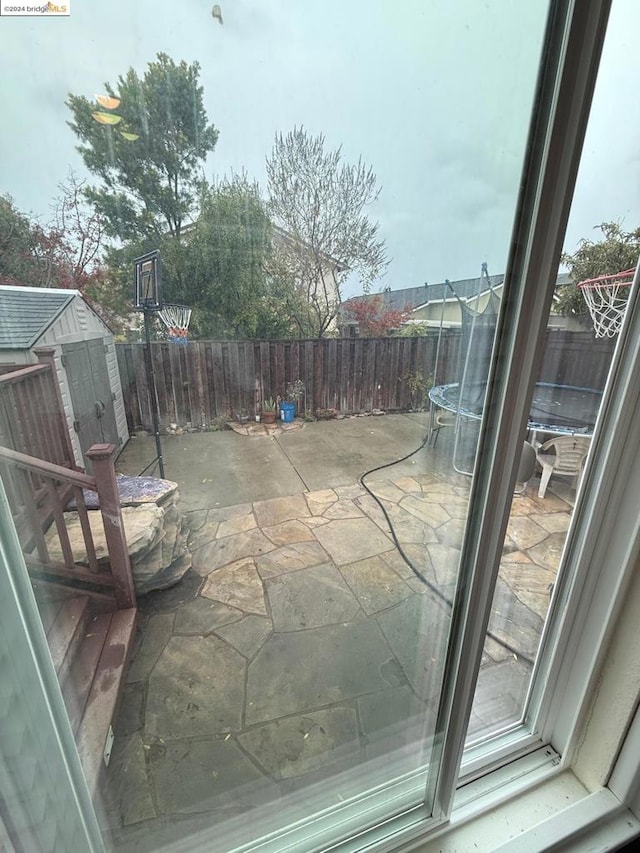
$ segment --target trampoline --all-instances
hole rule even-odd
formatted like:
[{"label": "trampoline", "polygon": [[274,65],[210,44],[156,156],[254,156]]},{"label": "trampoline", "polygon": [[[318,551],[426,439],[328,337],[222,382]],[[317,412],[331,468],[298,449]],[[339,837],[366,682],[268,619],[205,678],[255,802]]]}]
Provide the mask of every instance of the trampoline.
[{"label": "trampoline", "polygon": [[[541,382],[536,384],[528,421],[528,430],[535,433],[542,432],[560,435],[575,435],[592,436],[602,397],[602,391],[596,389]],[[430,399],[436,407],[455,413],[459,417],[471,420],[480,420],[486,391],[486,382],[478,382],[464,387],[462,399],[460,393],[461,383],[453,383],[431,387],[429,394]]]},{"label": "trampoline", "polygon": [[[500,299],[492,287],[486,264],[482,264],[475,305],[479,306],[480,294],[489,294],[484,308],[480,311],[461,299],[449,285],[460,307],[461,321],[461,340],[459,361],[457,367],[458,382],[443,384],[435,382],[429,393],[431,413],[429,439],[435,443],[439,429],[435,412],[439,408],[454,414],[453,468],[459,473],[471,475],[475,458],[481,417],[483,409],[500,304]],[[555,435],[578,435],[590,437],[593,432],[603,392],[597,389],[543,382],[538,382],[535,387],[528,423],[529,434],[544,433]],[[444,312],[441,317],[440,332],[436,354],[434,376],[435,381],[439,371],[440,338],[443,326]]]}]

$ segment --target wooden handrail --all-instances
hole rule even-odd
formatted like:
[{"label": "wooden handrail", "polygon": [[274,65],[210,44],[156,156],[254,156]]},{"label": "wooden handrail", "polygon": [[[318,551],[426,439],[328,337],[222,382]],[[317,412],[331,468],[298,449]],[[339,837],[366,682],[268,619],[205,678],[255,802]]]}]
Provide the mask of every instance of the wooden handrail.
[{"label": "wooden handrail", "polygon": [[[93,570],[97,569],[96,557],[81,490],[88,489],[97,492],[100,512],[102,517],[116,602],[118,607],[124,609],[136,606],[136,597],[116,478],[114,461],[115,447],[111,444],[95,444],[86,452],[93,464],[95,474],[91,476],[0,446],[0,460],[27,471],[34,472],[47,479],[70,484],[76,489],[76,499],[90,566]],[[23,500],[26,507],[39,556],[45,564],[49,561],[47,547],[40,525],[37,508],[32,492],[23,484]],[[57,525],[66,567],[70,567],[72,560],[71,550],[64,526],[64,518],[54,488],[45,486],[45,491],[51,502],[51,510]]]},{"label": "wooden handrail", "polygon": [[130,608],[136,606],[136,596],[118,489],[116,480],[114,460],[115,448],[114,444],[95,444],[87,452],[87,457],[92,461],[110,562],[111,570],[115,583],[114,593],[119,608]]},{"label": "wooden handrail", "polygon": [[33,375],[46,372],[50,369],[48,365],[44,363],[39,363],[37,364],[27,366],[8,373],[0,374],[0,385],[9,385],[18,382],[20,382]]},{"label": "wooden handrail", "polygon": [[0,459],[10,462],[17,466],[63,482],[67,482],[75,486],[99,492],[95,477],[43,460],[0,446]]}]

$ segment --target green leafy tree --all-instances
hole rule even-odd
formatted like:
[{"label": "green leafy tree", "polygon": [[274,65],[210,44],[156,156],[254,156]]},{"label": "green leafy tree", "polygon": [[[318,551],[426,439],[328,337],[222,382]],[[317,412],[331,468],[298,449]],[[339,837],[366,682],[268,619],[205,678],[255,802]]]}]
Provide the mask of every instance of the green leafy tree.
[{"label": "green leafy tree", "polygon": [[211,338],[291,337],[291,328],[279,300],[285,289],[279,280],[272,280],[269,272],[271,252],[271,225],[257,186],[243,174],[211,185],[201,184],[198,202],[199,217],[183,232],[179,242],[167,234],[152,239],[148,238],[109,251],[109,268],[115,288],[131,296],[131,271],[134,258],[156,247],[161,251],[164,301],[188,305],[193,309],[189,333],[194,337]]},{"label": "green leafy tree", "polygon": [[113,85],[104,84],[109,97],[104,99],[109,106],[102,109],[84,96],[70,94],[67,103],[74,118],[69,124],[80,140],[79,151],[88,169],[100,182],[88,190],[87,195],[105,221],[108,233],[124,242],[144,238],[159,238],[166,234],[179,241],[185,224],[196,213],[203,163],[216,144],[219,132],[208,123],[203,104],[203,90],[199,83],[199,63],[174,62],[167,54],[159,53],[141,78],[132,68]]},{"label": "green leafy tree", "polygon": [[254,337],[265,320],[264,300],[268,296],[266,267],[271,245],[271,228],[269,219],[257,185],[243,174],[202,189],[199,218],[186,236],[185,247],[187,257],[183,259],[183,264],[188,273],[184,289],[185,301],[194,307],[194,323],[201,335],[221,337]]},{"label": "green leafy tree", "polygon": [[319,337],[330,332],[341,301],[341,291],[347,276],[357,275],[366,293],[373,280],[383,273],[388,263],[384,243],[378,236],[378,226],[365,215],[365,208],[376,200],[379,192],[374,172],[359,160],[354,166],[343,162],[341,148],[326,152],[324,136],[311,137],[301,126],[285,135],[277,133],[272,151],[266,162],[268,185],[268,210],[275,223],[283,229],[275,234],[275,250],[280,256],[277,267],[287,269],[287,274],[304,297],[304,310],[298,320],[300,326],[310,325],[310,333]]},{"label": "green leafy tree", "polygon": [[596,241],[581,239],[576,251],[572,254],[564,253],[561,262],[568,267],[573,284],[562,287],[558,295],[557,310],[561,315],[578,315],[586,325],[591,325],[587,306],[581,291],[576,285],[582,281],[604,275],[617,273],[635,267],[640,253],[640,228],[630,232],[624,232],[619,222],[604,222],[598,227],[604,238]]}]

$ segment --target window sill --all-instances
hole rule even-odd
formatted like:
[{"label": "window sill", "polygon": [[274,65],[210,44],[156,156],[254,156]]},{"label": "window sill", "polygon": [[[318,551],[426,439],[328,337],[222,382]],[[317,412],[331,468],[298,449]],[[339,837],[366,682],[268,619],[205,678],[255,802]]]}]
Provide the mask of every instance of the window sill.
[{"label": "window sill", "polygon": [[[426,841],[417,840],[388,849],[400,853],[459,853],[464,849],[480,853],[533,853],[552,850],[569,852],[610,850],[640,835],[640,821],[607,787],[590,794],[571,770],[560,771],[548,768],[531,772],[507,784],[496,784],[493,773],[477,783],[477,797],[465,798],[455,806],[450,824]],[[514,795],[514,787],[519,783],[521,792]],[[489,788],[484,792],[480,791],[481,783]]]}]

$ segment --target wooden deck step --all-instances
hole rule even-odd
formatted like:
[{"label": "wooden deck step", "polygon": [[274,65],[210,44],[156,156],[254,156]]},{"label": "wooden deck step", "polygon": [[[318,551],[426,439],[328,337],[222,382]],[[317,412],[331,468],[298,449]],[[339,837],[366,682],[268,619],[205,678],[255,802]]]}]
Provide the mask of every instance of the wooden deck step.
[{"label": "wooden deck step", "polygon": [[112,613],[96,615],[86,624],[83,638],[74,663],[61,684],[62,691],[74,735],[76,734],[82,718],[111,623]]},{"label": "wooden deck step", "polygon": [[85,634],[85,628],[89,618],[89,600],[87,596],[81,596],[63,602],[47,635],[51,655],[58,678],[62,682],[73,663],[77,652]]},{"label": "wooden deck step", "polygon": [[41,600],[38,596],[36,599],[45,634],[48,634],[56,618],[62,604],[62,602],[58,600]]},{"label": "wooden deck step", "polygon": [[115,611],[111,616],[110,623],[87,700],[76,738],[77,746],[91,795],[95,794],[101,771],[104,766],[103,754],[108,732],[116,713],[134,640],[137,613],[136,608]]}]

